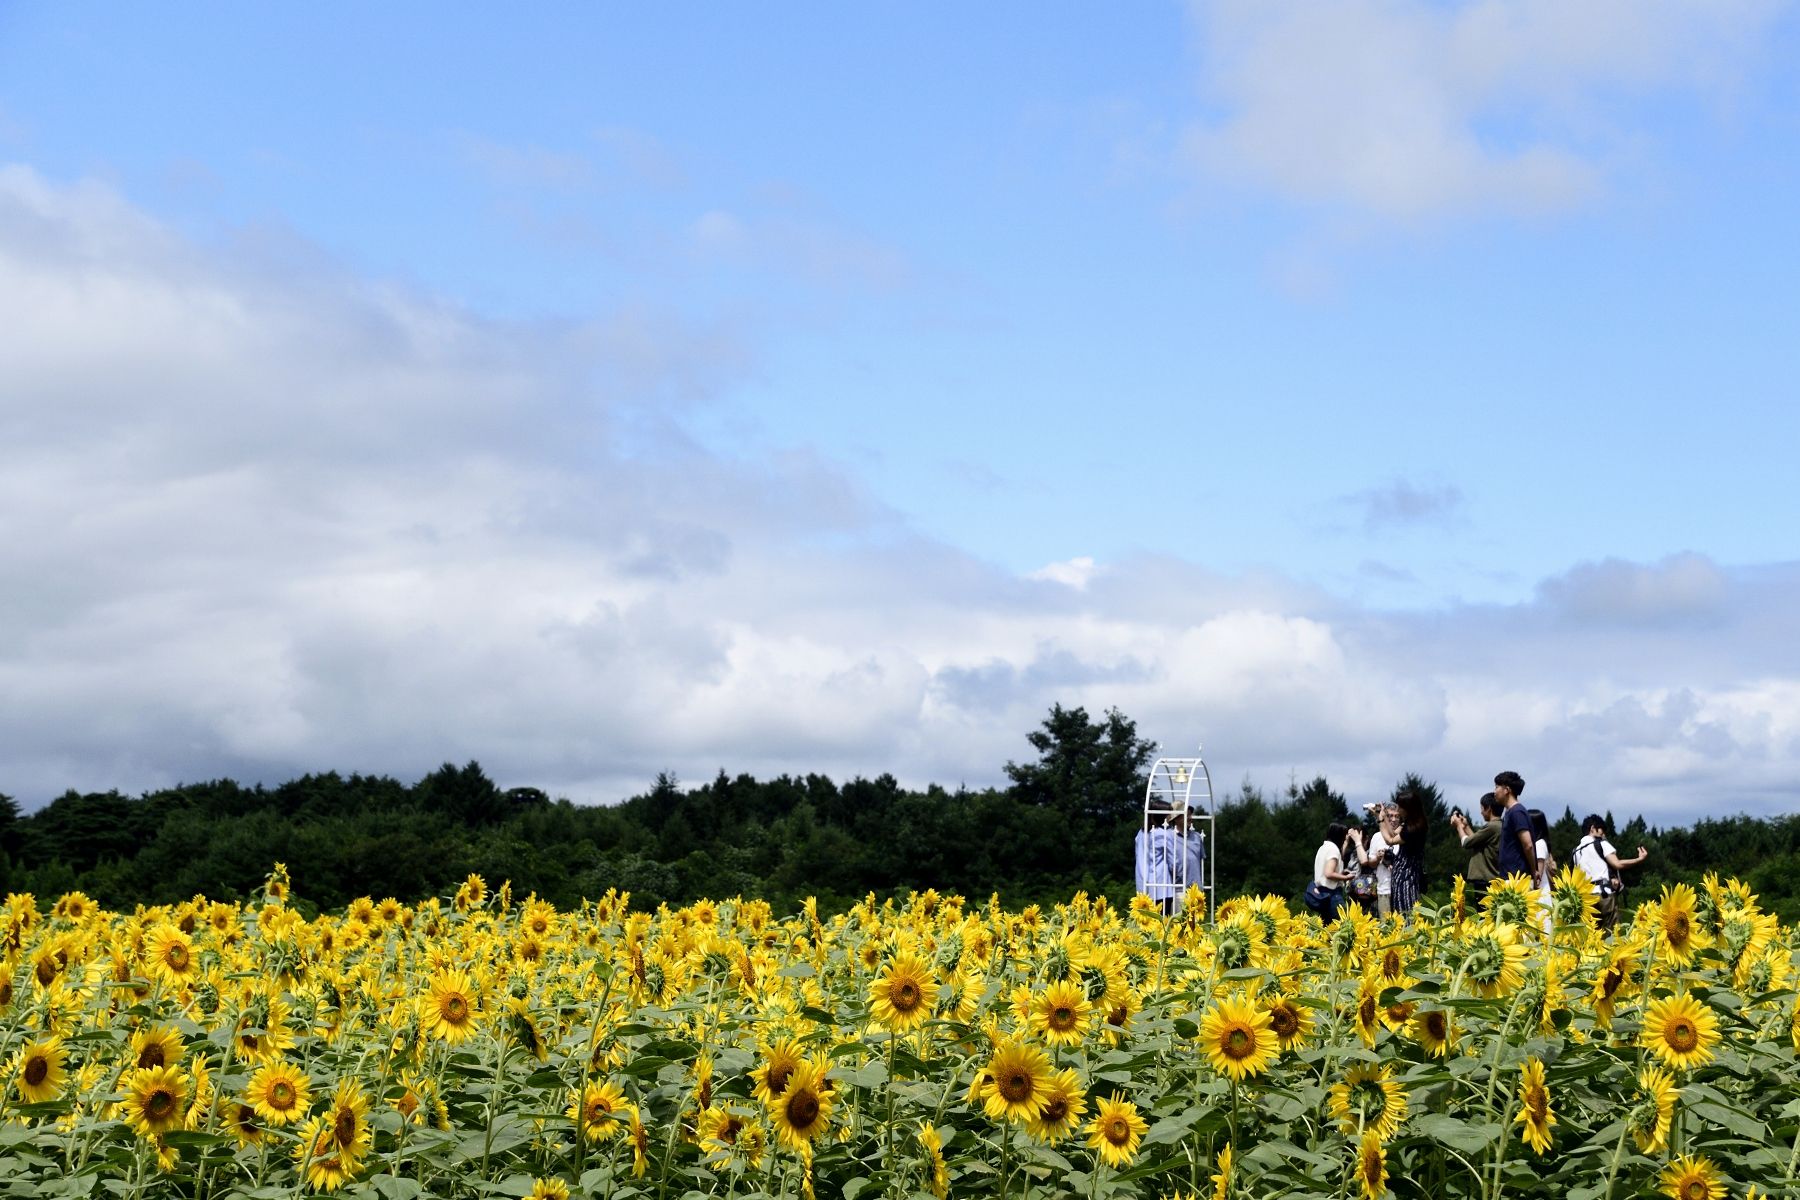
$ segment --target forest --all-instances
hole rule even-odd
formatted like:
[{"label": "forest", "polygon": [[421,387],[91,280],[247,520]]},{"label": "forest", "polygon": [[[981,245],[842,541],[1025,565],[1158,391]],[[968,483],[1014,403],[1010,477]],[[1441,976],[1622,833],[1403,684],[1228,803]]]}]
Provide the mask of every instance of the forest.
[{"label": "forest", "polygon": [[[288,864],[298,901],[328,911],[362,895],[413,900],[450,893],[469,872],[567,907],[617,887],[642,908],[736,895],[761,896],[786,913],[813,895],[830,912],[864,897],[933,889],[1017,905],[1063,901],[1078,890],[1124,902],[1132,892],[1132,839],[1140,824],[1144,779],[1156,750],[1117,709],[1099,716],[1059,705],[1026,737],[1036,756],[1005,765],[1006,787],[907,790],[888,775],[837,782],[818,774],[761,779],[724,773],[694,787],[664,773],[647,791],[612,806],[578,805],[531,787],[501,787],[475,762],[445,765],[411,785],[384,776],[311,774],[271,787],[216,779],[139,794],[67,792],[28,815],[0,794],[0,889],[51,898],[76,889],[113,908],[169,902],[200,893],[220,899],[242,898],[258,887],[276,861]],[[1800,920],[1800,816],[1708,818],[1687,827],[1659,829],[1632,815],[1605,814],[1622,856],[1648,846],[1650,860],[1628,872],[1627,905],[1655,896],[1665,882],[1698,881],[1707,871],[1739,876],[1784,920]],[[1250,891],[1298,898],[1325,826],[1351,812],[1347,798],[1322,777],[1269,792],[1246,779],[1216,800],[1217,884],[1221,897]],[[1427,857],[1429,894],[1444,897],[1463,861],[1447,818],[1452,802],[1472,811],[1475,796],[1446,799],[1432,781],[1408,774],[1393,785],[1426,796],[1433,830]],[[1579,838],[1578,813],[1566,808],[1552,817],[1552,847],[1564,863]],[[1725,811],[1726,797],[1697,808]]]}]

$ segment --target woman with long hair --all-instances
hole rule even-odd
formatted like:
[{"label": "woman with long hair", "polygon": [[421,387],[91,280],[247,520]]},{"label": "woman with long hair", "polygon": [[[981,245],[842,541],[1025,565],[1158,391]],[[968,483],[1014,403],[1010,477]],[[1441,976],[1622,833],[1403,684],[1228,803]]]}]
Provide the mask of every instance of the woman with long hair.
[{"label": "woman with long hair", "polygon": [[1400,812],[1399,835],[1399,854],[1392,864],[1390,889],[1393,912],[1405,917],[1415,907],[1423,889],[1424,865],[1424,851],[1429,829],[1424,799],[1418,792],[1409,788],[1398,793],[1393,800]]}]

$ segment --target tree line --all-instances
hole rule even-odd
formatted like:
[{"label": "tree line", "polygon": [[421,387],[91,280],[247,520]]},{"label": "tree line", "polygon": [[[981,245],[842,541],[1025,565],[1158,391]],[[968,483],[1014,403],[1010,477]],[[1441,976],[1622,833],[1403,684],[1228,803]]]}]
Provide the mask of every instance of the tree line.
[{"label": "tree line", "polygon": [[[887,774],[838,783],[818,773],[761,780],[741,773],[689,787],[665,773],[646,791],[613,806],[578,805],[531,787],[502,788],[475,763],[447,764],[410,786],[387,776],[312,774],[272,787],[217,780],[131,795],[69,791],[29,815],[0,794],[0,889],[52,899],[74,889],[113,907],[174,902],[195,894],[239,900],[257,889],[274,862],[287,863],[299,900],[327,911],[363,895],[411,900],[450,893],[469,872],[568,907],[617,887],[643,908],[737,894],[767,898],[779,911],[793,911],[809,896],[835,911],[866,895],[935,889],[981,899],[997,893],[1008,906],[1055,902],[1081,889],[1125,904],[1132,893],[1132,842],[1141,820],[1144,780],[1156,750],[1117,709],[1100,715],[1058,705],[1027,738],[1037,757],[1005,764],[1006,787],[908,790]],[[1707,819],[1687,828],[1658,829],[1633,816],[1620,827],[1606,814],[1621,854],[1649,846],[1651,859],[1629,873],[1628,905],[1675,881],[1697,882],[1707,870],[1743,877],[1784,920],[1800,919],[1800,817]],[[1248,780],[1215,802],[1218,895],[1266,892],[1297,899],[1310,875],[1313,853],[1331,820],[1353,820],[1346,798],[1321,777],[1269,793]],[[1427,854],[1427,892],[1442,899],[1464,861],[1448,822],[1449,808],[1433,783],[1411,774],[1394,785],[1425,796],[1432,828]],[[1566,809],[1552,821],[1551,841],[1560,862],[1566,862],[1580,836],[1578,814]]]}]

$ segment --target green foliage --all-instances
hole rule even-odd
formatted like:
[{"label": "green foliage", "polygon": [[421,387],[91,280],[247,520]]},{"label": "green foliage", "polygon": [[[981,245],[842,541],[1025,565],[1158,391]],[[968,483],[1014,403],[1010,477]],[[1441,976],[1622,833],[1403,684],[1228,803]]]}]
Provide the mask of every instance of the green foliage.
[{"label": "green foliage", "polygon": [[[28,816],[0,794],[0,887],[53,897],[78,888],[111,907],[174,902],[201,892],[224,900],[249,896],[277,861],[288,864],[300,896],[325,909],[362,897],[448,895],[470,871],[569,907],[610,887],[630,890],[640,908],[735,894],[763,897],[785,912],[814,895],[827,911],[840,911],[862,896],[934,889],[980,898],[996,893],[1009,905],[1058,902],[1079,888],[1124,904],[1132,891],[1132,838],[1139,825],[1145,773],[1156,749],[1115,709],[1096,721],[1084,709],[1056,706],[1028,738],[1036,759],[1006,764],[1008,788],[905,789],[889,774],[837,783],[818,773],[762,780],[723,773],[696,787],[660,774],[648,791],[614,806],[579,806],[529,787],[502,789],[476,763],[446,764],[411,786],[384,776],[310,774],[269,789],[221,779],[132,796],[70,791]],[[1707,870],[1746,879],[1772,913],[1800,919],[1800,815],[1764,820],[1733,816],[1661,832],[1634,818],[1612,834],[1622,856],[1648,846],[1650,861],[1627,871],[1628,906],[1675,881],[1697,882]],[[1361,818],[1323,776],[1270,796],[1247,780],[1216,803],[1217,893],[1299,895],[1310,875],[1313,852],[1331,821]],[[1428,895],[1445,898],[1463,861],[1436,785],[1410,773],[1394,786],[1424,797],[1431,832],[1426,855]],[[1581,833],[1567,808],[1551,827],[1557,861],[1566,863]]]}]

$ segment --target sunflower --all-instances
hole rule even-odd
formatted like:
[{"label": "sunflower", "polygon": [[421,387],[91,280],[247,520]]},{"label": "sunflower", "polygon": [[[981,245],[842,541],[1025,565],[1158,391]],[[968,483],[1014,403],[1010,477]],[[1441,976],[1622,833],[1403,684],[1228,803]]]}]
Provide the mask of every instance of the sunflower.
[{"label": "sunflower", "polygon": [[460,1044],[474,1034],[480,1014],[476,988],[466,973],[455,969],[447,969],[436,974],[431,978],[428,991],[422,1002],[423,1031],[452,1045]]},{"label": "sunflower", "polygon": [[1658,1153],[1666,1148],[1675,1104],[1679,1091],[1668,1072],[1648,1066],[1639,1072],[1638,1079],[1642,1094],[1631,1110],[1627,1119],[1639,1151],[1647,1156]]},{"label": "sunflower", "polygon": [[833,1093],[825,1084],[822,1071],[816,1062],[804,1061],[795,1067],[782,1094],[765,1104],[779,1140],[797,1151],[810,1154],[811,1143],[825,1131],[830,1121]]},{"label": "sunflower", "polygon": [[1523,979],[1523,967],[1528,951],[1520,942],[1517,930],[1512,924],[1485,923],[1466,930],[1462,941],[1462,972],[1478,996],[1490,999],[1509,995],[1519,987]]},{"label": "sunflower", "polygon": [[628,1141],[632,1148],[633,1160],[631,1170],[633,1177],[642,1178],[648,1169],[648,1149],[649,1143],[648,1132],[641,1119],[639,1108],[635,1105],[628,1105],[626,1110]]},{"label": "sunflower", "polygon": [[181,984],[193,978],[198,966],[192,941],[178,926],[162,925],[149,938],[146,947],[147,965],[151,974],[171,984]]},{"label": "sunflower", "polygon": [[1227,997],[1221,999],[1207,1010],[1200,1029],[1202,1047],[1215,1070],[1235,1081],[1264,1073],[1273,1061],[1278,1045],[1269,1014],[1241,997]]},{"label": "sunflower", "polygon": [[1087,1106],[1078,1076],[1072,1068],[1066,1068],[1050,1078],[1045,1091],[1045,1105],[1038,1115],[1027,1120],[1026,1128],[1029,1135],[1045,1143],[1054,1143],[1067,1137],[1076,1131]]},{"label": "sunflower", "polygon": [[1366,1047],[1373,1048],[1381,1025],[1382,1012],[1379,1002],[1380,985],[1377,975],[1365,971],[1360,980],[1355,1011],[1354,1028],[1359,1038]]},{"label": "sunflower", "polygon": [[576,1125],[588,1142],[596,1143],[616,1135],[620,1130],[617,1115],[625,1106],[625,1098],[621,1088],[609,1081],[589,1082],[582,1092],[572,1100],[566,1114]]},{"label": "sunflower", "polygon": [[1148,1127],[1134,1103],[1124,1100],[1120,1093],[1114,1092],[1110,1098],[1100,1101],[1093,1119],[1087,1127],[1089,1134],[1087,1144],[1098,1151],[1102,1161],[1115,1168],[1127,1165],[1136,1154],[1141,1140]]},{"label": "sunflower", "polygon": [[1271,1031],[1275,1036],[1280,1050],[1284,1052],[1303,1046],[1314,1030],[1314,1023],[1310,1010],[1290,997],[1282,995],[1274,997],[1265,1004],[1264,1009],[1268,1017]]},{"label": "sunflower", "polygon": [[1372,1130],[1363,1134],[1358,1147],[1356,1175],[1364,1200],[1377,1200],[1387,1194],[1387,1172],[1383,1143]]},{"label": "sunflower", "polygon": [[447,1108],[439,1097],[434,1080],[430,1075],[412,1071],[403,1071],[395,1087],[399,1094],[391,1098],[392,1107],[408,1122],[420,1125],[431,1123],[441,1129],[449,1129]]},{"label": "sunflower", "polygon": [[264,1064],[255,1072],[245,1090],[244,1099],[263,1120],[274,1126],[282,1126],[305,1117],[310,1106],[310,1082],[304,1071],[284,1062]]},{"label": "sunflower", "polygon": [[160,1026],[134,1033],[131,1038],[131,1056],[138,1068],[146,1068],[178,1064],[182,1061],[186,1051],[185,1041],[177,1030],[167,1026]]},{"label": "sunflower", "polygon": [[1696,919],[1696,895],[1691,886],[1684,883],[1670,887],[1666,885],[1656,906],[1655,920],[1659,937],[1658,950],[1661,957],[1675,965],[1684,967],[1691,963],[1696,954],[1711,945],[1711,938],[1700,928]]},{"label": "sunflower", "polygon": [[1520,1111],[1514,1122],[1524,1125],[1523,1138],[1539,1156],[1546,1152],[1552,1142],[1551,1127],[1558,1123],[1550,1104],[1550,1097],[1545,1081],[1543,1062],[1535,1058],[1530,1058],[1523,1064],[1520,1091]]},{"label": "sunflower", "polygon": [[940,986],[932,979],[930,965],[913,953],[902,953],[894,958],[871,984],[869,994],[872,1018],[891,1032],[904,1033],[917,1027],[933,1012]]},{"label": "sunflower", "polygon": [[749,1123],[747,1115],[739,1110],[725,1107],[709,1107],[700,1111],[695,1128],[695,1139],[707,1161],[715,1165],[725,1165],[735,1158],[742,1133]]},{"label": "sunflower", "polygon": [[508,1000],[506,1007],[506,1030],[509,1040],[537,1062],[547,1062],[549,1047],[526,999],[513,998]]},{"label": "sunflower", "polygon": [[1713,1163],[1704,1157],[1684,1156],[1673,1161],[1660,1173],[1659,1182],[1665,1195],[1674,1200],[1724,1200],[1726,1190]]},{"label": "sunflower", "polygon": [[486,898],[487,892],[486,882],[480,874],[470,873],[458,890],[454,898],[454,906],[460,911],[481,906]]},{"label": "sunflower", "polygon": [[1037,1048],[1010,1041],[1004,1041],[997,1046],[984,1072],[984,1077],[979,1086],[980,1097],[989,1116],[997,1120],[1029,1121],[1041,1113],[1047,1101],[1052,1068],[1046,1055]]},{"label": "sunflower", "polygon": [[294,1037],[287,1023],[291,1011],[286,1002],[277,997],[258,1002],[241,1013],[234,1029],[233,1046],[236,1057],[247,1062],[266,1062],[278,1060],[294,1043]]},{"label": "sunflower", "polygon": [[1686,1068],[1703,1064],[1713,1057],[1713,1046],[1719,1040],[1718,1019],[1711,1009],[1683,993],[1652,1001],[1643,1019],[1641,1044],[1653,1051],[1664,1066]]},{"label": "sunflower", "polygon": [[569,1200],[571,1194],[569,1184],[560,1178],[552,1177],[533,1178],[531,1190],[527,1194],[524,1200]]},{"label": "sunflower", "polygon": [[949,1180],[947,1165],[943,1155],[943,1140],[937,1129],[929,1121],[921,1122],[918,1138],[926,1154],[926,1164],[929,1169],[927,1186],[936,1200],[943,1200],[947,1197]]},{"label": "sunflower", "polygon": [[334,1090],[330,1105],[322,1115],[328,1124],[335,1147],[341,1156],[348,1160],[360,1160],[366,1155],[372,1143],[372,1132],[368,1119],[370,1101],[360,1082],[354,1079],[344,1079],[339,1082]]},{"label": "sunflower", "polygon": [[230,1099],[221,1110],[220,1117],[226,1131],[241,1147],[262,1144],[264,1131],[258,1120],[258,1115],[254,1107],[242,1101]]},{"label": "sunflower", "polygon": [[1551,913],[1553,923],[1558,926],[1572,926],[1584,928],[1592,924],[1597,903],[1593,884],[1585,871],[1571,864],[1563,867],[1553,879],[1551,887]]},{"label": "sunflower", "polygon": [[800,1045],[792,1039],[784,1039],[762,1048],[763,1065],[750,1072],[754,1085],[753,1093],[756,1098],[766,1104],[783,1094],[794,1071],[804,1060]]},{"label": "sunflower", "polygon": [[1067,1047],[1080,1044],[1091,1008],[1082,985],[1072,979],[1050,984],[1043,992],[1033,997],[1030,1008],[1030,1022],[1048,1044]]},{"label": "sunflower", "polygon": [[60,1037],[52,1035],[27,1045],[16,1057],[12,1073],[20,1096],[28,1104],[55,1100],[59,1097],[66,1081],[66,1051]]},{"label": "sunflower", "polygon": [[1217,1172],[1209,1177],[1214,1186],[1213,1200],[1227,1200],[1233,1173],[1233,1147],[1228,1143],[1220,1152],[1216,1159]]},{"label": "sunflower", "polygon": [[1617,1002],[1631,995],[1637,990],[1633,980],[1638,968],[1639,946],[1629,943],[1622,943],[1614,946],[1605,965],[1596,973],[1589,998],[1599,1026],[1604,1029],[1610,1029]]},{"label": "sunflower", "polygon": [[307,1183],[316,1190],[334,1192],[356,1178],[362,1169],[361,1159],[346,1152],[340,1145],[328,1115],[313,1118],[304,1128],[295,1143],[293,1154],[297,1167],[302,1170]]},{"label": "sunflower", "polygon": [[1518,926],[1533,925],[1536,908],[1537,890],[1528,876],[1516,873],[1491,882],[1482,903],[1482,909],[1491,923]]},{"label": "sunflower", "polygon": [[1426,1052],[1434,1057],[1444,1058],[1455,1045],[1458,1035],[1450,1011],[1445,1009],[1426,1009],[1415,1012],[1410,1025],[1411,1035]]},{"label": "sunflower", "polygon": [[117,1105],[116,1115],[142,1136],[149,1137],[166,1133],[181,1127],[185,1119],[191,1084],[191,1078],[176,1066],[128,1069],[122,1076],[118,1086],[124,1097]]},{"label": "sunflower", "polygon": [[1401,1085],[1394,1081],[1391,1067],[1360,1064],[1350,1067],[1343,1080],[1329,1088],[1328,1110],[1337,1118],[1344,1133],[1352,1137],[1364,1131],[1372,1131],[1383,1144],[1393,1137],[1406,1117],[1409,1108],[1407,1096]]}]

